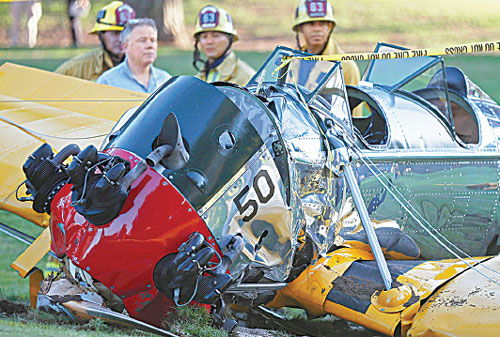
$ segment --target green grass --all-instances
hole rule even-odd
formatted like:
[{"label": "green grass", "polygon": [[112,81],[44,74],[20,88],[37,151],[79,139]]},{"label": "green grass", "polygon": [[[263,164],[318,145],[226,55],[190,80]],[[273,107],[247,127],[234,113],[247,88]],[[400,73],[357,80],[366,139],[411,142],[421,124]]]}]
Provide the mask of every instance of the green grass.
[{"label": "green grass", "polygon": [[213,327],[211,318],[205,309],[188,306],[186,307],[178,307],[172,318],[165,322],[166,326],[168,326],[171,331],[176,334],[197,337],[227,337],[230,335],[226,331]]},{"label": "green grass", "polygon": [[[92,49],[91,47],[81,48],[77,49],[60,47],[56,48],[45,47],[36,49],[20,48],[1,50],[0,65],[6,62],[10,62],[26,66],[29,66],[49,71],[53,71],[61,64],[68,59]],[[192,65],[192,52],[168,47],[160,47],[158,51],[158,56],[155,65],[170,72],[173,76],[182,74],[189,75],[194,75],[197,71]],[[236,51],[238,55],[257,70],[271,52]]]},{"label": "green grass", "polygon": [[151,337],[156,335],[135,330],[112,326],[108,325],[99,319],[95,319],[83,324],[76,324],[61,316],[57,316],[38,311],[30,311],[26,314],[17,314],[7,317],[0,313],[0,336],[19,337],[29,336],[52,337],[56,336],[67,337],[88,337],[115,336],[119,337],[130,336],[146,336]]},{"label": "green grass", "polygon": [[[0,291],[1,295],[8,299],[24,303],[29,303],[28,284],[28,279],[22,279],[17,272],[12,269],[10,265],[27,247],[25,244],[0,232]],[[41,228],[15,215],[4,211],[0,211],[0,222],[4,223],[26,233],[31,236],[36,237],[42,232]],[[37,266],[42,269],[45,264],[47,259],[43,259]]]}]

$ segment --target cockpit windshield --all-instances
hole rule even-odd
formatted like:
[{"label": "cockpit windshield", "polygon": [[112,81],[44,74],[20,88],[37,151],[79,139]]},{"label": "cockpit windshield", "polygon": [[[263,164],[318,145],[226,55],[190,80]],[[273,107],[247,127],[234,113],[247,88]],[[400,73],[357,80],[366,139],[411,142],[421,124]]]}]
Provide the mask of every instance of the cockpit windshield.
[{"label": "cockpit windshield", "polygon": [[[440,61],[440,57],[432,56],[425,56],[423,57],[417,57],[393,59],[378,59],[370,61],[370,62],[363,76],[363,80],[381,86],[385,87],[391,90],[396,89],[404,85],[430,68]],[[382,43],[378,43],[375,49],[374,53],[394,52],[409,53],[406,48],[396,46]]]},{"label": "cockpit windshield", "polygon": [[280,46],[278,46],[250,81],[247,86],[249,90],[261,95],[261,88],[276,86],[288,87],[299,95],[299,99],[307,106],[312,106],[318,104],[329,110],[329,117],[334,117],[340,119],[344,125],[351,125],[351,115],[347,101],[347,97],[341,64],[341,62],[335,61],[326,61],[299,59],[294,59],[285,66],[278,70],[277,69],[283,62],[285,58],[312,56],[311,54]]},{"label": "cockpit windshield", "polygon": [[409,95],[439,115],[450,127],[453,123],[448,89],[450,85],[447,81],[446,77],[448,73],[444,71],[444,63],[441,57],[435,56],[408,57],[409,53],[406,48],[380,43],[375,48],[375,53],[394,52],[394,51],[401,52],[403,58],[393,59],[377,59],[370,62],[363,76],[363,80],[393,91],[397,91]]},{"label": "cockpit windshield", "polygon": [[396,51],[409,58],[391,59],[379,59],[370,61],[363,77],[364,81],[370,82],[375,85],[410,97],[432,111],[446,123],[450,130],[462,144],[474,145],[479,143],[479,131],[477,119],[474,112],[474,105],[482,110],[486,106],[491,107],[492,100],[468,78],[460,69],[451,66],[445,67],[442,57],[434,56],[408,57],[410,52],[406,49],[400,47],[379,43],[376,48],[375,53],[392,52]]},{"label": "cockpit windshield", "polygon": [[297,88],[308,104],[319,94],[330,96],[336,89],[342,91],[342,86],[337,82],[342,82],[342,75],[335,76],[335,72],[339,70],[340,62],[294,59],[286,66],[277,71],[277,69],[286,57],[297,57],[312,56],[311,54],[280,46],[276,48],[264,64],[249,82],[248,86],[256,85],[258,87],[264,83],[288,84]]}]

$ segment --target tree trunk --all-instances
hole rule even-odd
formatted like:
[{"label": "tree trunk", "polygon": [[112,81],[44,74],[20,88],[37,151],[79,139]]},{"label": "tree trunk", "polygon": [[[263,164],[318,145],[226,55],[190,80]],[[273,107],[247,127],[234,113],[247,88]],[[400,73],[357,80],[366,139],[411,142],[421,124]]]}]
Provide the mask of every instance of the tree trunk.
[{"label": "tree trunk", "polygon": [[165,41],[169,42],[175,46],[181,48],[189,48],[191,40],[185,29],[183,4],[182,0],[150,0],[146,1],[142,0],[124,0],[135,9],[137,18],[152,18],[156,23],[158,30],[158,39],[161,41]]},{"label": "tree trunk", "polygon": [[163,17],[164,31],[166,35],[171,37],[171,40],[175,46],[186,49],[190,47],[191,41],[190,37],[187,33],[184,22],[184,13],[183,4],[182,0],[164,0],[163,5]]}]

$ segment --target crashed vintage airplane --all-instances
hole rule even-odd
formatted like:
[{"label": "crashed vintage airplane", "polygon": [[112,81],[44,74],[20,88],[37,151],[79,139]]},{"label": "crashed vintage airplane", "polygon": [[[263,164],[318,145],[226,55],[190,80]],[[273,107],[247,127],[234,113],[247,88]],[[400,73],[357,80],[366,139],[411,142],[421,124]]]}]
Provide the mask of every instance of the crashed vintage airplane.
[{"label": "crashed vintage airplane", "polygon": [[[95,316],[126,309],[129,317],[158,327],[173,305],[206,304],[218,323],[229,329],[252,312],[270,317],[270,308],[303,307],[311,317],[332,314],[391,336],[494,336],[500,326],[500,281],[498,187],[500,155],[500,107],[457,68],[445,67],[441,57],[371,61],[360,85],[345,88],[340,62],[294,60],[277,74],[273,72],[285,57],[305,55],[300,52],[278,46],[245,89],[224,82],[208,84],[190,76],[174,77],[137,108],[127,110],[99,147],[59,146],[57,155],[47,143],[35,150],[23,165],[27,195],[16,194],[19,200],[33,201],[34,211],[51,216],[48,230],[12,265],[25,277],[46,250],[49,229],[52,252],[63,261],[63,278],[49,284],[72,295],[71,301],[61,303],[58,291],[42,283],[37,305],[81,315],[83,308]],[[6,144],[30,133],[29,147],[46,140],[36,128],[45,118],[33,111],[28,119],[13,107],[21,101],[9,100],[0,104],[2,119],[15,135]],[[11,197],[4,202],[4,208],[37,222],[43,223]],[[88,144],[94,128],[84,129],[82,123],[73,127]],[[3,75],[27,70],[4,64]],[[67,101],[65,108],[47,107],[45,113],[50,115],[73,106]],[[95,91],[113,89],[76,80]],[[37,89],[22,98],[36,105]],[[8,147],[11,154],[28,149],[20,145]],[[50,75],[51,81],[70,81],[58,75]],[[103,303],[99,310],[85,301]],[[78,110],[83,116],[90,110],[87,106]],[[69,129],[57,129],[71,139]],[[363,117],[350,116],[355,108]],[[120,96],[127,105],[134,103]],[[120,95],[133,95],[123,90]]]}]

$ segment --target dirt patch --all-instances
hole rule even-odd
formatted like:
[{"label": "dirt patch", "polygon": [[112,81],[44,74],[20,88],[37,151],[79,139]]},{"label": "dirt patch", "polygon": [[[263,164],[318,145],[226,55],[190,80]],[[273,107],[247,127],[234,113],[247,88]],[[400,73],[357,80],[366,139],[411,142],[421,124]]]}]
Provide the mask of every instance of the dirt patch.
[{"label": "dirt patch", "polygon": [[276,331],[261,329],[255,329],[243,327],[237,327],[235,332],[238,337],[274,337],[278,336]]},{"label": "dirt patch", "polygon": [[332,284],[334,289],[343,293],[348,296],[349,296],[365,301],[370,301],[372,295],[375,291],[384,289],[384,285],[380,283],[364,279],[349,275],[350,276],[343,276],[336,278]]},{"label": "dirt patch", "polygon": [[29,306],[24,304],[17,303],[7,300],[0,300],[0,312],[4,313],[8,316],[10,316],[14,314],[25,314],[29,311]]}]

